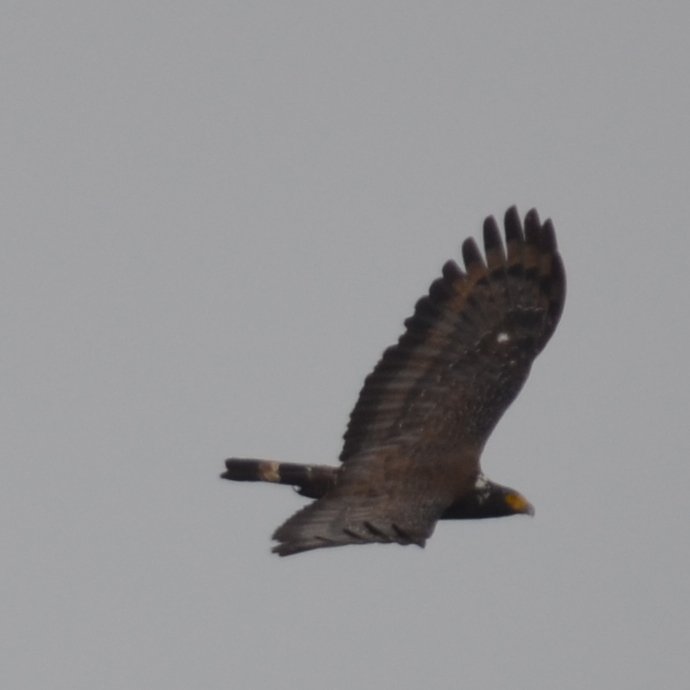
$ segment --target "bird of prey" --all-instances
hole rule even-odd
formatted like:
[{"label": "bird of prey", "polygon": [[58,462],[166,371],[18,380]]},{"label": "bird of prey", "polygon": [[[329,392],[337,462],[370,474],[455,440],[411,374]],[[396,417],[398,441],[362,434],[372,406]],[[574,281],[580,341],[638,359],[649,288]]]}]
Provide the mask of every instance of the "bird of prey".
[{"label": "bird of prey", "polygon": [[505,247],[496,220],[489,216],[482,225],[486,260],[471,237],[462,244],[464,271],[453,261],[448,261],[426,295],[419,300],[397,344],[387,349],[363,386],[347,426],[339,466],[305,465],[264,460],[230,458],[222,477],[229,480],[274,482],[294,486],[302,495],[315,500],[287,520],[272,536],[278,542],[273,551],[283,556],[318,548],[375,542],[424,545],[438,520],[485,518],[534,513],[531,505],[519,492],[486,479],[480,466],[480,457],[488,437],[525,382],[533,362],[553,334],[562,312],[566,291],[564,270],[550,219],[542,224],[535,209],[528,212],[523,225],[515,206],[505,212]]}]

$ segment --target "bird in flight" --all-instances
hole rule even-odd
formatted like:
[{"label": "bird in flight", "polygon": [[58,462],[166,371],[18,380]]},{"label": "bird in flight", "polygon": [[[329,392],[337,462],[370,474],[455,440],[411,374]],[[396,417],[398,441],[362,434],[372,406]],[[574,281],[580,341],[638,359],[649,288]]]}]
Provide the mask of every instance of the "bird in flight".
[{"label": "bird in flight", "polygon": [[533,507],[519,492],[486,479],[480,466],[480,457],[488,437],[525,382],[533,362],[553,334],[562,312],[566,289],[565,274],[551,221],[541,222],[535,209],[527,212],[523,224],[515,206],[504,214],[505,246],[497,223],[491,215],[483,223],[485,260],[471,237],[462,244],[464,270],[449,260],[427,294],[418,301],[398,343],[387,349],[364,384],[347,426],[339,466],[307,465],[264,460],[228,458],[222,478],[238,481],[260,481],[292,485],[304,496],[314,500],[275,530],[273,551],[282,556],[319,548],[373,542],[424,545],[439,520],[488,518],[533,513]]}]

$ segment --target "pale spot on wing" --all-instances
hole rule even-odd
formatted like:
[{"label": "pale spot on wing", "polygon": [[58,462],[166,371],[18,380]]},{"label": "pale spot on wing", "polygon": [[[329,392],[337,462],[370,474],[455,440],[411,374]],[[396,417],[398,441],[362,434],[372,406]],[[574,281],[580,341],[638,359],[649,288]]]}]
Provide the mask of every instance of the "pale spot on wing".
[{"label": "pale spot on wing", "polygon": [[496,338],[496,342],[500,344],[506,343],[510,341],[510,335],[506,332],[499,332]]}]

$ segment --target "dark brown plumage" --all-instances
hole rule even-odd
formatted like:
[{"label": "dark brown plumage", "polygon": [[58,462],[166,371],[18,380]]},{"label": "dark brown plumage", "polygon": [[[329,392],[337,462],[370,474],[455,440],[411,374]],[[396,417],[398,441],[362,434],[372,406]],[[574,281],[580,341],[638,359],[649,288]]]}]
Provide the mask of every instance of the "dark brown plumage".
[{"label": "dark brown plumage", "polygon": [[524,384],[533,361],[551,337],[562,312],[565,295],[565,276],[551,221],[541,223],[535,209],[526,214],[524,232],[517,210],[512,206],[505,215],[505,250],[495,218],[486,218],[483,229],[486,262],[473,239],[468,239],[461,245],[465,271],[451,260],[444,265],[441,277],[432,283],[428,295],[419,300],[397,344],[387,349],[362,388],[345,434],[340,467],[313,466],[234,458],[227,461],[223,478],[242,481],[264,481],[297,486],[301,494],[316,500],[288,519],[274,534],[276,553],[286,555],[321,547],[372,542],[424,545],[439,519],[473,519],[534,512],[531,505],[518,492],[485,479],[478,463],[488,436]]}]

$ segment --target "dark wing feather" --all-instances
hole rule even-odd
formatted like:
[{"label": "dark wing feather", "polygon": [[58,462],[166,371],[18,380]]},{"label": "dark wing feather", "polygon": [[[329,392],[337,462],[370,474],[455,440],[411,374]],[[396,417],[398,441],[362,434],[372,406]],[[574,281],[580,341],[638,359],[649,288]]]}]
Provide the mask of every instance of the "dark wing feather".
[{"label": "dark wing feather", "polygon": [[505,217],[506,252],[495,220],[489,217],[483,226],[486,263],[473,239],[462,243],[465,272],[452,261],[444,265],[441,278],[432,283],[428,295],[419,300],[398,344],[386,350],[373,372],[367,378],[349,422],[340,459],[344,462],[335,487],[287,520],[273,535],[280,542],[273,550],[282,555],[327,546],[368,542],[424,543],[443,513],[457,497],[472,489],[479,469],[479,458],[486,439],[525,381],[532,362],[551,336],[560,316],[565,295],[565,278],[550,221],[542,225],[535,211],[527,213],[524,234],[516,208],[510,208]]},{"label": "dark wing feather", "polygon": [[524,233],[517,210],[512,206],[505,216],[506,253],[495,220],[490,216],[484,223],[485,262],[473,239],[466,240],[462,247],[466,273],[451,261],[444,266],[442,277],[432,283],[428,295],[418,301],[413,316],[405,322],[406,330],[396,345],[386,350],[377,366],[367,378],[351,416],[340,459],[345,462],[365,451],[402,442],[432,425],[437,438],[470,443],[481,447],[504,411],[522,387],[532,362],[551,336],[560,317],[565,297],[565,277],[551,221],[541,224],[534,209],[526,215]]}]

